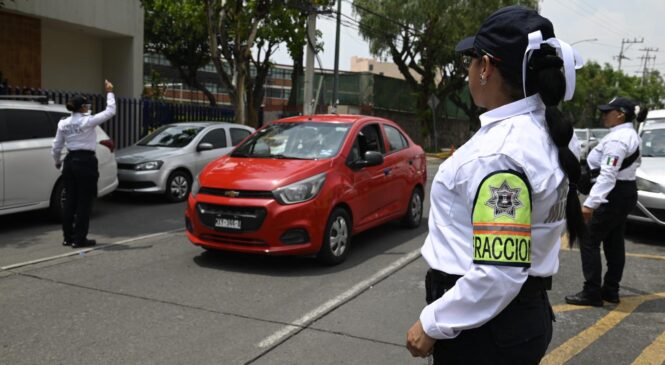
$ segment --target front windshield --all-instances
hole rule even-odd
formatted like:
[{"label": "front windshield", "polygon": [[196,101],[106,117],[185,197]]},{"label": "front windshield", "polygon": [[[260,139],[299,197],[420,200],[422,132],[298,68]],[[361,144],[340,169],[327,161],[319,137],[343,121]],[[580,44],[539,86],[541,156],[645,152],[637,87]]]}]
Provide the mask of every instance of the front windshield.
[{"label": "front windshield", "polygon": [[141,140],[137,144],[141,146],[154,146],[165,147],[180,148],[188,145],[203,128],[202,126],[183,125],[171,126],[167,125],[159,128]]},{"label": "front windshield", "polygon": [[576,137],[580,140],[586,140],[587,138],[587,131],[585,130],[575,130]]},{"label": "front windshield", "polygon": [[643,131],[641,138],[642,138],[641,155],[645,157],[665,157],[665,129],[657,129],[655,130],[647,130]]},{"label": "front windshield", "polygon": [[281,158],[288,159],[322,159],[334,157],[339,152],[349,128],[351,124],[339,123],[307,122],[299,122],[295,123],[274,123],[259,131],[235,149],[231,156],[236,157]]}]

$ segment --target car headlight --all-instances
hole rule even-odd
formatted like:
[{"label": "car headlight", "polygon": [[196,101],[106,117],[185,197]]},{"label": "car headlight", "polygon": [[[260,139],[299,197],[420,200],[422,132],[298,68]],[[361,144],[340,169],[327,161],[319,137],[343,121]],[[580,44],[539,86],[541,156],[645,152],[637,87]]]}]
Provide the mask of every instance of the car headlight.
[{"label": "car headlight", "polygon": [[293,204],[307,201],[317,196],[326,178],[326,174],[322,173],[278,189],[274,190],[273,194],[280,204]]},{"label": "car headlight", "polygon": [[196,176],[193,182],[192,187],[190,192],[192,197],[196,197],[200,189],[200,184],[198,176]]},{"label": "car headlight", "polygon": [[647,192],[660,193],[665,193],[665,189],[660,185],[656,183],[640,177],[636,177],[636,181],[637,189],[643,191]]},{"label": "car headlight", "polygon": [[146,162],[140,163],[135,165],[135,170],[141,171],[152,170],[159,170],[163,164],[163,161],[148,161]]}]

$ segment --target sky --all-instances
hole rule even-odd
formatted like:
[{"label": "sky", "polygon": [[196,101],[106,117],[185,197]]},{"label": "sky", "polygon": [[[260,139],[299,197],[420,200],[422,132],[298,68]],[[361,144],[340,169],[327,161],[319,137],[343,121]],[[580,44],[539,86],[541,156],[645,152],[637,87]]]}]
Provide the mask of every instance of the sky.
[{"label": "sky", "polygon": [[[623,59],[621,68],[626,74],[634,76],[642,74],[643,60],[639,59],[647,54],[642,49],[650,48],[659,50],[648,55],[656,60],[650,60],[649,65],[657,69],[665,76],[665,33],[660,26],[665,9],[665,0],[541,0],[539,12],[553,22],[556,36],[574,46],[586,61],[593,60],[601,64],[610,63],[615,70],[618,66],[616,58],[620,51],[622,39],[642,41],[644,43],[624,44],[624,56],[630,59]],[[340,70],[349,70],[351,56],[371,58],[368,45],[355,29],[342,25],[340,36],[341,40],[340,55]],[[317,27],[323,34],[324,50],[319,56],[324,68],[332,69],[334,65],[335,20],[320,15],[317,20]],[[283,45],[273,57],[274,61],[281,64],[293,64]],[[345,0],[342,4],[342,13],[355,18],[349,2]]]}]

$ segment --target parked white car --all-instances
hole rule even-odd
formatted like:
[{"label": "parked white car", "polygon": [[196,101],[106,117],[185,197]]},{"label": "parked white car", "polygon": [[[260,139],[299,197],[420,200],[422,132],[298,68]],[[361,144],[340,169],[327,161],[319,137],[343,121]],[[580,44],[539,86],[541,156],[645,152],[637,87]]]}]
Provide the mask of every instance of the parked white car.
[{"label": "parked white car", "polygon": [[[49,208],[52,215],[59,220],[61,216],[64,190],[60,172],[55,167],[51,152],[52,142],[55,136],[57,125],[61,118],[71,115],[63,105],[58,105],[48,101],[45,97],[27,101],[8,100],[3,97],[0,101],[0,215],[45,208]],[[97,196],[101,197],[113,191],[118,184],[113,142],[101,128],[96,127],[98,143],[96,153],[99,163],[99,176]],[[21,97],[8,96],[13,99]]]},{"label": "parked white car", "polygon": [[657,224],[661,226],[665,226],[665,123],[653,123],[645,124],[640,134],[642,139],[641,152],[641,165],[638,169],[636,179],[638,191],[638,201],[637,206],[629,216],[630,220]]},{"label": "parked white car", "polygon": [[254,132],[254,128],[238,124],[218,122],[184,122],[162,126],[132,146],[118,151],[116,158],[118,165],[119,191],[138,193],[151,193],[164,194],[167,200],[174,202],[184,201],[188,196],[191,190],[192,182],[204,166],[213,160],[230,152],[232,148]]}]

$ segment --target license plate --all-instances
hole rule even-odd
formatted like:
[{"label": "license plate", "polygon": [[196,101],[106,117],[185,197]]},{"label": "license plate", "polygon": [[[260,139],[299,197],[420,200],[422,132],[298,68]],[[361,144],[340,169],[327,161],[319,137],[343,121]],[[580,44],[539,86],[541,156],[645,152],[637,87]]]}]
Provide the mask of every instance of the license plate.
[{"label": "license plate", "polygon": [[217,217],[215,221],[215,227],[218,228],[236,229],[240,230],[241,228],[241,221],[238,219],[221,218]]}]

